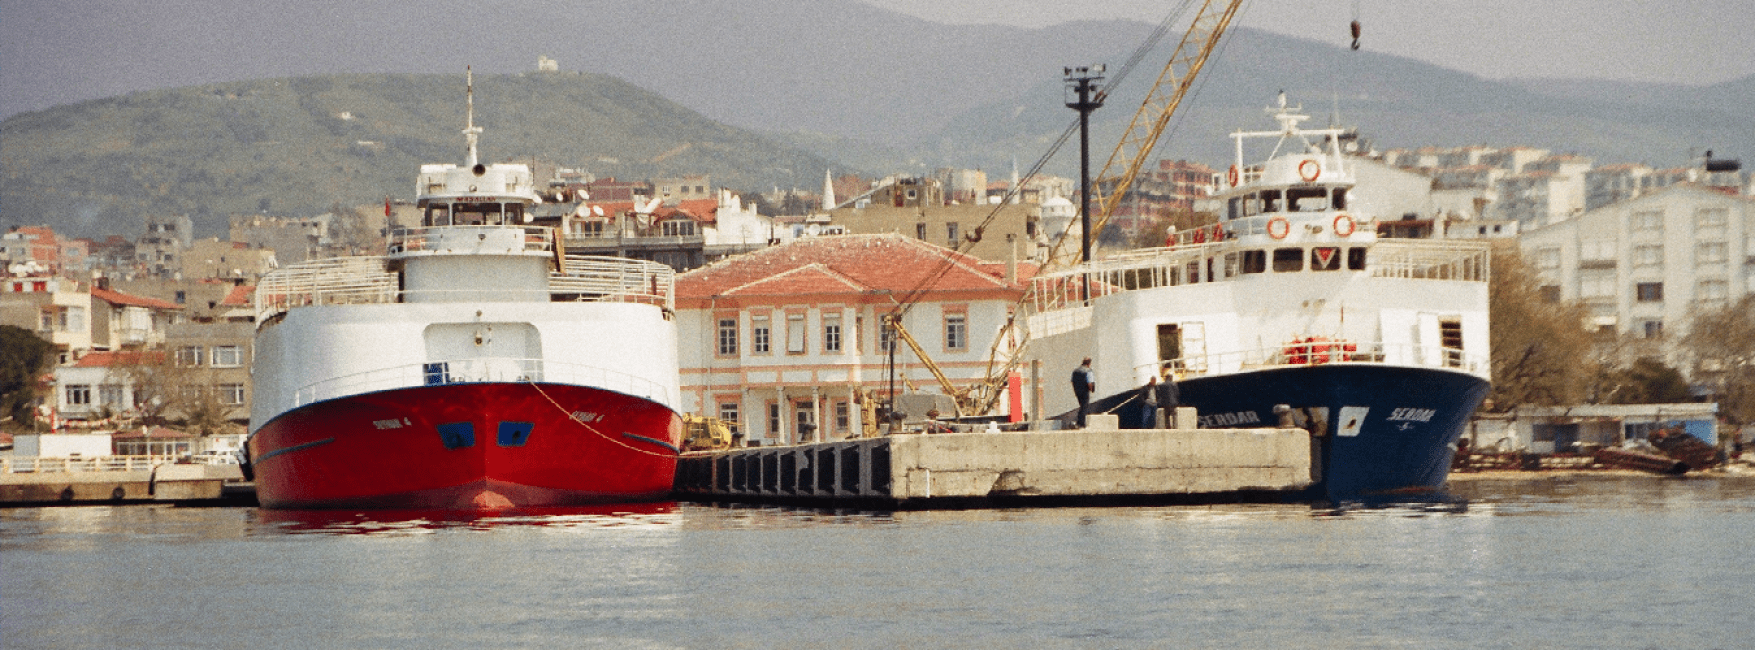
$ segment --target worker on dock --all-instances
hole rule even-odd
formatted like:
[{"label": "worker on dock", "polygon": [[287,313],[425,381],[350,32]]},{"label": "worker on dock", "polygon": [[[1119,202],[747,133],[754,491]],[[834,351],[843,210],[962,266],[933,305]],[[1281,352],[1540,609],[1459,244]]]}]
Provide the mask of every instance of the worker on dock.
[{"label": "worker on dock", "polygon": [[1093,372],[1091,366],[1092,360],[1086,356],[1078,368],[1073,371],[1071,379],[1073,389],[1078,405],[1076,423],[1078,428],[1084,428],[1091,394],[1095,389]]}]

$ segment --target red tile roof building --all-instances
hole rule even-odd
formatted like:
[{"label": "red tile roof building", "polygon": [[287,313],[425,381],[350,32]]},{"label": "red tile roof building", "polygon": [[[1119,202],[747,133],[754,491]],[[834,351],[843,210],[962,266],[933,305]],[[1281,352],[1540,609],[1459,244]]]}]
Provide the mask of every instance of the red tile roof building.
[{"label": "red tile roof building", "polygon": [[[809,439],[809,424],[822,432],[813,439],[840,439],[861,431],[860,392],[881,400],[888,396],[887,349],[878,342],[884,315],[906,308],[902,323],[956,386],[969,386],[985,376],[994,347],[1002,365],[1016,345],[1015,337],[999,338],[1001,330],[1022,296],[1034,267],[993,263],[899,234],[810,237],[731,258],[678,276],[676,287],[684,410],[733,420],[750,440],[772,445]],[[906,345],[897,344],[896,392],[943,392],[929,371]]]}]

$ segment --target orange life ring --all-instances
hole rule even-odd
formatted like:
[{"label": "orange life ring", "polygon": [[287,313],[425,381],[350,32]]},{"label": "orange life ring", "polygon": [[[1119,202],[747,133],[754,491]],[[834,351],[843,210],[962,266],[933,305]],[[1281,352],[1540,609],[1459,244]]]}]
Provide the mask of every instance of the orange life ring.
[{"label": "orange life ring", "polygon": [[1231,187],[1235,187],[1239,184],[1240,170],[1236,165],[1232,165],[1229,169],[1227,178]]},{"label": "orange life ring", "polygon": [[1223,224],[1215,223],[1213,227],[1213,232],[1212,237],[1213,241],[1218,242],[1225,240],[1225,232],[1222,225]]},{"label": "orange life ring", "polygon": [[1333,224],[1335,234],[1342,237],[1348,237],[1356,231],[1356,222],[1349,216],[1345,214],[1340,214],[1335,217]]},{"label": "orange life ring", "polygon": [[1205,243],[1206,237],[1206,231],[1203,227],[1195,230],[1192,236],[1193,242],[1198,244],[1201,243]]},{"label": "orange life ring", "polygon": [[1306,182],[1313,182],[1320,176],[1321,172],[1319,163],[1313,159],[1306,159],[1299,164],[1298,168],[1298,172],[1301,179]]},{"label": "orange life ring", "polygon": [[1288,220],[1283,217],[1274,217],[1268,221],[1266,228],[1267,234],[1274,239],[1283,239],[1290,233],[1290,224]]}]

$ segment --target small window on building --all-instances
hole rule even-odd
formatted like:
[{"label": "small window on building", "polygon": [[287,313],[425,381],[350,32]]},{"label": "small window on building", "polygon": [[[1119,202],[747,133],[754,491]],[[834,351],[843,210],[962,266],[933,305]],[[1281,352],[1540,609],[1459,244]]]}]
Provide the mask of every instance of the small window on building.
[{"label": "small window on building", "polygon": [[923,223],[917,223],[917,239],[925,240],[927,236],[926,229],[927,231],[927,224]]},{"label": "small window on building", "polygon": [[851,422],[850,417],[850,404],[845,400],[836,400],[833,407],[834,415],[834,424],[836,433],[845,433],[849,431]]},{"label": "small window on building", "polygon": [[823,316],[823,340],[822,347],[824,352],[837,353],[843,350],[842,324],[840,316]]},{"label": "small window on building", "polygon": [[780,433],[781,417],[781,409],[779,403],[771,401],[767,403],[768,416],[767,431],[768,436],[776,436]]},{"label": "small window on building", "polygon": [[771,319],[766,316],[752,317],[752,354],[769,354],[771,350]]},{"label": "small window on building", "polygon": [[1538,290],[1540,298],[1543,302],[1550,303],[1556,303],[1560,302],[1562,296],[1561,289],[1558,285],[1542,285]]},{"label": "small window on building", "polygon": [[197,346],[186,346],[178,348],[175,359],[178,366],[198,366],[203,365],[205,356],[203,347]]},{"label": "small window on building", "polygon": [[732,433],[737,433],[740,429],[740,410],[739,403],[735,401],[723,401],[718,403],[718,418],[728,426]]},{"label": "small window on building", "polygon": [[946,223],[947,243],[947,247],[952,248],[956,248],[959,244],[959,224],[955,222]]},{"label": "small window on building", "polygon": [[1640,302],[1660,302],[1664,300],[1663,289],[1663,283],[1659,282],[1649,282],[1645,283],[1638,283],[1636,287],[1637,300]]},{"label": "small window on building", "polygon": [[92,402],[91,386],[86,384],[74,384],[65,387],[66,404],[70,405],[88,405]]},{"label": "small window on building", "polygon": [[243,366],[243,356],[242,345],[222,345],[212,348],[212,366],[217,367],[224,367],[229,368]]},{"label": "small window on building", "polygon": [[1661,320],[1650,320],[1641,322],[1641,331],[1645,339],[1657,339],[1662,337],[1663,331],[1663,325]]},{"label": "small window on building", "polygon": [[967,346],[967,314],[950,314],[945,317],[945,342],[947,350],[958,351],[965,350]]},{"label": "small window on building", "polygon": [[222,404],[231,405],[240,405],[244,403],[245,397],[245,389],[243,384],[239,383],[218,384],[218,398]]},{"label": "small window on building", "polygon": [[718,354],[722,356],[738,355],[738,331],[737,320],[732,318],[718,319]]},{"label": "small window on building", "polygon": [[806,338],[806,317],[802,314],[789,314],[787,318],[787,354],[803,354],[807,353]]}]

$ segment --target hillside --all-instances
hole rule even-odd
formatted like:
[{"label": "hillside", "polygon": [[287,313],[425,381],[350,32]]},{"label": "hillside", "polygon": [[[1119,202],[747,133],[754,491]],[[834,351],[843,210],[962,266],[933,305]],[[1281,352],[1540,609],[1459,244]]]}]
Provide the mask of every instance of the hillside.
[{"label": "hillside", "polygon": [[[201,235],[222,234],[226,216],[234,213],[317,214],[334,206],[413,198],[413,179],[419,164],[463,160],[464,75],[352,74],[228,83],[138,93],[18,115],[0,123],[0,211],[6,225],[48,223],[73,236],[136,232],[141,214],[189,213]],[[476,76],[476,124],[484,128],[482,156],[490,160],[585,166],[598,175],[637,178],[689,173],[710,173],[716,185],[741,188],[819,184],[829,162],[748,131],[728,127],[631,84],[603,75],[564,72]]]}]

